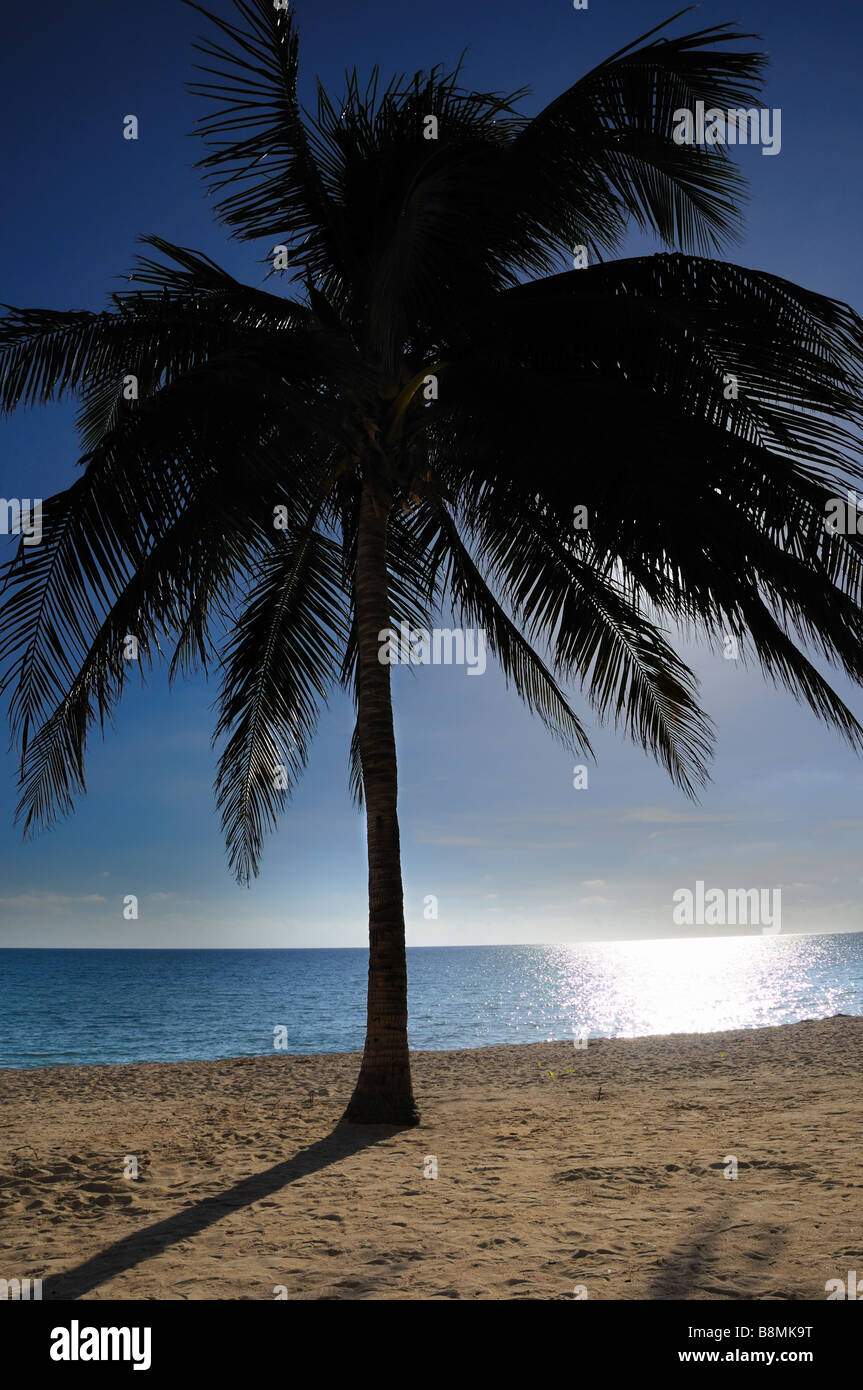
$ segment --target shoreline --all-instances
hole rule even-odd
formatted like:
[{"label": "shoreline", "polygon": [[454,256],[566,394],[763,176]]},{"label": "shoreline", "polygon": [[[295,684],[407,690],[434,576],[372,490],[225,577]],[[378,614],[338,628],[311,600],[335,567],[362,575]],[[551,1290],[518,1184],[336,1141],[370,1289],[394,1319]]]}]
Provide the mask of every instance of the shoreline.
[{"label": "shoreline", "polygon": [[[863,1265],[863,1102],[863,1016],[838,1014],[828,1019],[718,1032],[591,1040],[585,1050],[566,1040],[411,1053],[421,1124],[416,1129],[338,1126],[358,1071],[359,1053],[281,1054],[199,1061],[67,1065],[0,1070],[0,1198],[4,1237],[2,1277],[42,1278],[45,1298],[536,1299],[793,1299],[825,1297],[825,1283]],[[123,1177],[130,1157],[138,1164],[138,1178]]]},{"label": "shoreline", "polygon": [[[355,1059],[358,1068],[363,1054],[361,1049],[353,1051],[294,1053],[289,1051],[229,1055],[211,1058],[147,1059],[119,1062],[47,1063],[43,1066],[21,1067],[0,1066],[0,1076],[50,1072],[66,1073],[70,1070],[90,1071],[111,1068],[202,1066],[272,1060],[291,1060],[301,1062],[311,1059]],[[587,1036],[590,1046],[610,1042],[638,1043],[656,1040],[696,1039],[744,1034],[772,1033],[778,1029],[798,1027],[804,1024],[828,1023],[836,1019],[851,1019],[863,1023],[863,1015],[840,1012],[822,1019],[808,1018],[789,1023],[762,1025],[726,1030],[710,1030],[694,1033],[685,1031],[653,1034]],[[459,1053],[469,1054],[502,1048],[557,1047],[570,1048],[574,1040],[570,1038],[506,1043],[482,1043],[469,1048],[410,1049],[410,1059]]]}]

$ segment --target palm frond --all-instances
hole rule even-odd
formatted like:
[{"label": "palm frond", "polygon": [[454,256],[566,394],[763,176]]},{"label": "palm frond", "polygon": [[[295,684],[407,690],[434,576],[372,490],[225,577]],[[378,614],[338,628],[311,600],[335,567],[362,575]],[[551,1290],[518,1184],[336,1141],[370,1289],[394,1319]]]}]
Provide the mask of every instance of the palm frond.
[{"label": "palm frond", "polygon": [[689,795],[706,782],[713,739],[711,723],[698,704],[696,678],[662,634],[609,572],[603,557],[591,552],[589,542],[579,555],[556,534],[555,527],[533,509],[512,509],[490,494],[470,523],[477,537],[477,559],[499,591],[507,593],[517,622],[531,641],[544,640],[552,650],[555,676],[580,683],[600,719],[609,715],[665,767],[675,782]]},{"label": "palm frond", "polygon": [[241,23],[232,24],[189,0],[183,0],[213,23],[230,42],[230,46],[208,39],[194,45],[208,61],[196,66],[214,80],[192,83],[189,90],[215,104],[215,108],[197,122],[197,132],[211,151],[199,163],[213,193],[224,194],[214,203],[214,211],[240,241],[264,236],[287,237],[292,249],[305,241],[303,265],[311,281],[340,263],[337,214],[311,152],[297,97],[298,37],[292,13],[276,7],[268,0],[234,0]]},{"label": "palm frond", "polygon": [[215,787],[232,868],[240,882],[247,883],[258,870],[265,830],[276,825],[277,817],[305,765],[321,706],[331,684],[339,678],[341,650],[346,639],[347,607],[341,584],[341,553],[339,545],[317,532],[289,538],[265,559],[246,607],[226,648],[216,738],[225,738]]},{"label": "palm frond", "polygon": [[457,525],[442,501],[429,496],[427,503],[430,513],[429,524],[437,530],[437,540],[432,550],[432,562],[440,580],[443,594],[458,616],[483,630],[490,650],[497,660],[507,682],[512,684],[531,712],[536,713],[549,730],[566,748],[592,754],[590,743],[584,727],[542,660],[496,598],[462,540]]},{"label": "palm frond", "polygon": [[351,739],[349,753],[349,792],[354,805],[359,811],[364,807],[364,790],[362,764],[358,723],[355,723]]},{"label": "palm frond", "polygon": [[[709,149],[673,143],[674,111],[694,108],[697,101],[725,110],[751,106],[759,93],[765,57],[757,51],[737,51],[717,45],[756,37],[725,23],[680,36],[658,35],[678,14],[587,73],[537,115],[511,145],[507,167],[514,195],[514,211],[524,231],[538,245],[558,253],[583,244],[594,259],[619,248],[629,220],[683,251],[716,251],[739,233],[739,209],[744,187],[742,177],[721,144]],[[538,269],[552,269],[548,259]]]}]

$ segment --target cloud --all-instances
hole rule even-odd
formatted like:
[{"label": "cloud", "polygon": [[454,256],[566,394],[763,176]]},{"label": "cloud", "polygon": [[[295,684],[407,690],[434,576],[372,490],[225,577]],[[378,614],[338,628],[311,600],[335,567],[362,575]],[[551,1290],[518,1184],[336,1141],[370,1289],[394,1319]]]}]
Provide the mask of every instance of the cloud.
[{"label": "cloud", "polygon": [[539,841],[513,840],[500,836],[496,838],[489,838],[461,835],[429,835],[422,831],[417,831],[416,842],[441,847],[466,848],[488,848],[502,851],[521,850],[541,851],[548,850],[567,850],[584,848],[584,842],[580,840],[553,841],[549,840]]},{"label": "cloud", "polygon": [[22,893],[12,897],[0,898],[0,906],[26,908],[58,908],[81,904],[106,902],[107,898],[102,894],[71,895],[49,892],[34,891],[29,893]]},{"label": "cloud", "polygon": [[454,835],[444,836],[429,836],[419,831],[417,838],[418,842],[443,847],[495,847],[499,842],[486,838]]},{"label": "cloud", "polygon": [[677,811],[667,808],[655,806],[643,806],[623,809],[612,813],[621,823],[673,824],[677,825],[715,823],[739,823],[741,819],[740,813],[717,812]]}]

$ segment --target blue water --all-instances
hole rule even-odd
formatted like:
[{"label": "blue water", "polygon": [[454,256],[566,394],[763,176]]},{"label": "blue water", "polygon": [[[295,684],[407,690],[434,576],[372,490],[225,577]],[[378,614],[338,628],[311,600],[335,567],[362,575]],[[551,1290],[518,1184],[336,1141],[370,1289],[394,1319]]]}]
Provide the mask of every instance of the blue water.
[{"label": "blue water", "polygon": [[[588,1036],[630,1036],[757,1027],[845,1013],[863,1015],[863,933],[828,936],[768,936],[571,945],[415,948],[408,950],[410,1037],[414,1049],[448,1049]],[[204,1059],[272,1053],[275,1027],[287,1027],[287,1052],[359,1051],[363,1046],[367,952],[359,949],[301,950],[106,950],[0,949],[0,1067],[26,1068],[51,1065]]]}]

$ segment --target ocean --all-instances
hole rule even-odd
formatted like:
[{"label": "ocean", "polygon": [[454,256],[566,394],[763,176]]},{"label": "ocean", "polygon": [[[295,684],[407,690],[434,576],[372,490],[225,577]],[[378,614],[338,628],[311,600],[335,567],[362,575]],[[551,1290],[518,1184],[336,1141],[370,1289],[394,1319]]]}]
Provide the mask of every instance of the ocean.
[{"label": "ocean", "polygon": [[[769,936],[557,945],[435,947],[408,949],[410,1041],[415,1050],[439,1050],[537,1041],[750,1028],[863,1012],[863,933],[814,936]],[[150,950],[0,949],[0,1066],[7,1068],[205,1059],[268,1054],[277,1046],[290,1053],[359,1051],[363,1046],[367,953],[364,949]]]}]

